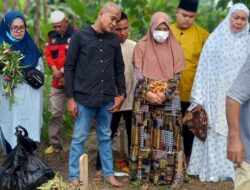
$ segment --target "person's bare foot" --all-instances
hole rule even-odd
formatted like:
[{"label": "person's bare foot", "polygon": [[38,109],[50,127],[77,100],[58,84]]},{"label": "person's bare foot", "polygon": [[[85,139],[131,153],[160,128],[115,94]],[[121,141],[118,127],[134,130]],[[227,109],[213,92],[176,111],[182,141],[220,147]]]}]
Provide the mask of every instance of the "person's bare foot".
[{"label": "person's bare foot", "polygon": [[98,180],[102,180],[103,178],[102,171],[101,170],[97,170],[95,174],[95,178]]},{"label": "person's bare foot", "polygon": [[74,179],[69,182],[74,186],[79,186],[80,184],[80,180],[78,179]]},{"label": "person's bare foot", "polygon": [[119,187],[117,188],[123,187],[124,184],[118,181],[115,177],[116,176],[110,176],[106,178],[108,179],[107,180],[110,184],[111,185],[114,187]]}]

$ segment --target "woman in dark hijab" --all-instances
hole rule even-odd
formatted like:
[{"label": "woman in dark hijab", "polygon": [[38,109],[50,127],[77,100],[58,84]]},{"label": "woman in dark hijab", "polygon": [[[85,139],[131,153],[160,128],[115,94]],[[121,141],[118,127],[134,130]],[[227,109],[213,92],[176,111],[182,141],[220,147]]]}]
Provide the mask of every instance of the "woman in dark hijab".
[{"label": "woman in dark hijab", "polygon": [[[6,140],[5,147],[9,147],[14,148],[16,144],[15,129],[16,125],[21,125],[26,128],[29,133],[29,137],[36,141],[40,141],[40,130],[42,126],[42,96],[43,92],[42,88],[34,89],[25,82],[16,86],[13,91],[15,99],[14,103],[9,108],[9,100],[5,97],[6,93],[4,89],[0,88],[0,125],[4,136]],[[24,66],[23,70],[24,74],[33,69],[37,69],[43,72],[43,63],[41,58],[41,54],[38,49],[34,42],[27,31],[27,27],[26,22],[24,16],[19,12],[15,11],[11,11],[4,15],[0,25],[0,44],[7,43],[11,45],[11,49],[16,51],[20,51],[24,56],[21,60],[21,65]],[[5,82],[4,76],[2,76],[2,72],[0,72],[0,79],[1,83]],[[4,150],[8,153],[11,149],[9,148]]]}]

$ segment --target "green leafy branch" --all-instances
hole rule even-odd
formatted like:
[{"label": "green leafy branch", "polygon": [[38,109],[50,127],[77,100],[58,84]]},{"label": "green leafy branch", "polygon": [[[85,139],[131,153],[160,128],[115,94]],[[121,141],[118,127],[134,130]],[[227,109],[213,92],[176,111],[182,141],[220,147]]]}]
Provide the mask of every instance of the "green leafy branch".
[{"label": "green leafy branch", "polygon": [[21,84],[25,81],[24,73],[22,69],[26,67],[20,65],[20,61],[24,56],[24,55],[18,51],[11,50],[11,45],[7,44],[8,43],[4,43],[0,45],[0,66],[1,70],[0,71],[2,76],[2,80],[0,84],[0,85],[4,92],[6,96],[9,100],[10,106],[15,102],[16,98],[14,95],[14,88]]}]

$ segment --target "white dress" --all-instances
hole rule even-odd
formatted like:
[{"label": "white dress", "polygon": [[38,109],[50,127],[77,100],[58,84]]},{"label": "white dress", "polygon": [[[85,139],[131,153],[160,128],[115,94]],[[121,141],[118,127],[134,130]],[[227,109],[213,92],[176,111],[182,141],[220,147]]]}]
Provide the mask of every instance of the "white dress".
[{"label": "white dress", "polygon": [[235,175],[233,163],[227,159],[227,141],[228,129],[225,110],[226,98],[226,94],[244,63],[248,55],[249,33],[248,35],[249,23],[240,33],[235,33],[231,30],[230,23],[230,18],[233,13],[238,10],[242,10],[249,15],[249,10],[242,4],[239,3],[232,6],[226,18],[224,19],[210,36],[206,42],[202,51],[192,89],[190,102],[192,107],[196,104],[201,104],[206,110],[208,117],[208,123],[209,127],[206,141],[202,142],[197,138],[195,137],[193,144],[192,152],[188,169],[188,173],[192,175],[198,175],[201,181],[217,181],[223,179],[230,178],[234,180]]},{"label": "white dress", "polygon": [[[17,97],[16,101],[12,105],[10,110],[9,104],[9,100],[5,97],[3,89],[0,89],[0,125],[5,138],[13,149],[17,143],[15,134],[15,126],[19,125],[23,126],[28,132],[30,138],[36,141],[40,141],[40,133],[42,125],[42,121],[43,105],[42,100],[43,102],[43,87],[38,89],[34,89],[25,82],[14,89],[14,93],[15,97]],[[40,57],[38,64],[36,68],[43,72],[43,62]],[[2,77],[0,74],[0,79],[2,82]]]}]

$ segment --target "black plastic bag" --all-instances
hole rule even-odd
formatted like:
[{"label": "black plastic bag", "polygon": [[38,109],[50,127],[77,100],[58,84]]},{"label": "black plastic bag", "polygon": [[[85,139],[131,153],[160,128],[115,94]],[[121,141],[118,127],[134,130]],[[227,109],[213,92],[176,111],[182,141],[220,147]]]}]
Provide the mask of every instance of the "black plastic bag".
[{"label": "black plastic bag", "polygon": [[51,179],[55,176],[55,175],[52,169],[41,161],[36,155],[38,148],[39,143],[34,141],[28,137],[27,131],[22,126],[17,126],[16,129],[17,145],[9,155],[0,168],[0,190],[32,190]]}]

